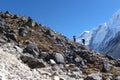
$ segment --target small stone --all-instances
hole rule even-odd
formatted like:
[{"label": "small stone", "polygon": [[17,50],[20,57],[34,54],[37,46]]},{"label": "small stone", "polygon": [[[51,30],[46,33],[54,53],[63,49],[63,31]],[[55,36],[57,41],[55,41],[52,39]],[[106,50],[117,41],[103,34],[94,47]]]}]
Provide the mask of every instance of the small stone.
[{"label": "small stone", "polygon": [[58,76],[53,76],[53,79],[51,80],[60,80],[60,77]]},{"label": "small stone", "polygon": [[59,66],[55,65],[53,65],[52,68],[52,70],[57,71],[61,70],[60,69]]},{"label": "small stone", "polygon": [[50,59],[50,63],[51,65],[55,65],[57,63],[52,59]]},{"label": "small stone", "polygon": [[18,32],[19,36],[27,36],[25,35],[29,32],[24,29],[24,28],[20,28]]},{"label": "small stone", "polygon": [[75,60],[77,63],[81,62],[82,60],[82,58],[80,57],[76,57]]},{"label": "small stone", "polygon": [[34,21],[29,17],[28,18],[28,22],[26,23],[29,27],[33,27],[36,26],[36,22]]},{"label": "small stone", "polygon": [[16,45],[13,47],[20,53],[24,52],[22,51],[24,50]]},{"label": "small stone", "polygon": [[5,44],[6,42],[4,39],[0,39],[0,44]]},{"label": "small stone", "polygon": [[102,76],[101,78],[102,74],[98,72],[96,73],[92,73],[88,75],[85,79],[86,80],[102,80]]},{"label": "small stone", "polygon": [[52,30],[48,29],[49,30],[46,30],[45,34],[49,35],[49,36],[53,37],[55,34]]},{"label": "small stone", "polygon": [[114,79],[116,80],[120,80],[120,76],[118,76]]}]

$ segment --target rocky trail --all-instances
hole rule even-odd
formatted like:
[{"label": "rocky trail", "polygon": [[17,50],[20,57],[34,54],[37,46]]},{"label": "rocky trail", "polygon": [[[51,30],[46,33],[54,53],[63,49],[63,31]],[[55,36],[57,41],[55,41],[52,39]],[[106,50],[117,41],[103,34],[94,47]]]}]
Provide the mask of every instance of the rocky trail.
[{"label": "rocky trail", "polygon": [[0,12],[0,80],[68,80],[66,79],[73,80],[120,80],[120,61],[119,59],[115,59],[112,57],[108,55],[102,54],[94,51],[90,49],[86,46],[74,42],[70,40],[63,35],[59,33],[54,31],[47,27],[34,21],[32,18],[23,16],[19,16],[15,14],[12,14],[7,11],[8,12]]}]

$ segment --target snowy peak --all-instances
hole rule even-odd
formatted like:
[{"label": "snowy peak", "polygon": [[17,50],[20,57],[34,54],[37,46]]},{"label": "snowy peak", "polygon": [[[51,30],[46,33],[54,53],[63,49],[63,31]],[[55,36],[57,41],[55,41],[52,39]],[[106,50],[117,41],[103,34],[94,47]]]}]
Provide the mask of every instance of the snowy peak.
[{"label": "snowy peak", "polygon": [[94,38],[94,40],[93,38],[94,43],[98,44],[102,42],[107,32],[108,28],[107,23],[103,23],[105,24],[99,25],[99,26],[95,31],[94,33],[93,31],[94,35],[93,33]]},{"label": "snowy peak", "polygon": [[112,17],[109,22],[109,27],[111,28],[115,28],[120,27],[120,10],[119,10],[114,14],[113,13]]},{"label": "snowy peak", "polygon": [[89,34],[91,32],[89,31],[84,31],[80,37],[86,37],[84,35],[88,36],[85,34]]},{"label": "snowy peak", "polygon": [[[115,49],[120,47],[116,44],[119,44],[118,38],[119,39],[118,35],[120,32],[120,10],[119,10],[111,17],[110,21],[104,23],[95,28],[94,28],[88,32],[84,32],[80,35],[79,42],[83,37],[86,41],[86,45],[87,45],[91,48],[97,51],[109,54],[115,57],[120,58],[120,54],[118,54],[119,50],[120,49]],[[111,46],[113,47],[110,47]]]},{"label": "snowy peak", "polygon": [[[95,44],[96,44],[100,43],[103,39],[105,35],[107,32],[108,27],[107,23],[104,23],[95,28],[89,31],[84,31],[80,36],[78,40],[78,42],[82,43],[80,41],[83,37],[86,41],[86,45],[91,45],[91,40],[95,42]],[[98,37],[99,35],[100,39]]]}]

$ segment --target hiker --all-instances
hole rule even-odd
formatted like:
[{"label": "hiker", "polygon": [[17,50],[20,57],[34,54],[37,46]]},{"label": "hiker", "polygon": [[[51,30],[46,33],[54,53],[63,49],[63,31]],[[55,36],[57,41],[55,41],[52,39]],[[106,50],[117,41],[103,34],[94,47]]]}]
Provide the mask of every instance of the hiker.
[{"label": "hiker", "polygon": [[73,41],[76,42],[76,36],[74,34],[73,39]]},{"label": "hiker", "polygon": [[85,39],[82,39],[82,44],[85,45]]}]

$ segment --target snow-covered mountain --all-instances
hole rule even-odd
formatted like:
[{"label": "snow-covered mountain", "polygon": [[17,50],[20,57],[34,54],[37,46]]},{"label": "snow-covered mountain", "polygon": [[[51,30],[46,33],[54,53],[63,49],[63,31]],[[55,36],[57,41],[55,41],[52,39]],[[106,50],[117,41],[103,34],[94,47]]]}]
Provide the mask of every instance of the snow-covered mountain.
[{"label": "snow-covered mountain", "polygon": [[111,17],[110,21],[104,23],[93,29],[89,31],[84,31],[80,36],[78,40],[79,43],[80,42],[83,37],[86,41],[86,45],[87,45],[91,48],[97,51],[108,54],[114,57],[119,58],[120,58],[120,10],[119,10]]}]

